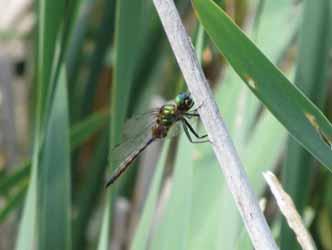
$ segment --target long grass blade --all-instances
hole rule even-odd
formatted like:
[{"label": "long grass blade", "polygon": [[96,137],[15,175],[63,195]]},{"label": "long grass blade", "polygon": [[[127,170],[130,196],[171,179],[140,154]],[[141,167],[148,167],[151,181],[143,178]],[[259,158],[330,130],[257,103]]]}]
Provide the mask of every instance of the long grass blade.
[{"label": "long grass blade", "polygon": [[56,89],[46,130],[44,147],[41,153],[41,159],[38,174],[38,225],[38,249],[71,249],[71,228],[70,217],[71,191],[70,168],[70,154],[69,131],[69,123],[68,112],[66,72],[64,67],[62,67]]},{"label": "long grass blade", "polygon": [[154,174],[149,193],[145,203],[143,212],[136,230],[130,249],[135,250],[147,249],[150,232],[152,231],[153,224],[152,222],[154,217],[154,213],[156,210],[157,202],[161,184],[163,169],[166,162],[167,154],[169,151],[170,141],[167,141],[163,148],[163,150]]},{"label": "long grass blade", "polygon": [[[133,83],[136,64],[140,46],[139,45],[142,38],[140,34],[142,27],[144,1],[142,0],[137,1],[124,0],[117,2],[116,9],[115,45],[115,57],[113,85],[111,96],[111,111],[112,117],[110,125],[110,149],[120,142],[121,136],[121,132],[128,109],[130,93]],[[111,207],[113,195],[116,195],[117,191],[117,185],[111,190],[109,188],[107,192],[106,206],[104,212],[102,229],[98,244],[98,250],[106,250],[108,247],[109,225],[111,216]],[[115,168],[117,166],[111,166],[111,168]],[[114,193],[110,194],[112,190]]]},{"label": "long grass blade", "polygon": [[46,97],[49,96],[50,82],[51,77],[57,37],[59,33],[65,6],[64,1],[48,1],[40,0],[37,5],[38,21],[39,22],[38,29],[37,75],[36,100],[36,108],[34,128],[34,138],[32,162],[32,173],[28,192],[24,208],[15,249],[20,250],[34,250],[36,247],[36,233],[37,195],[37,179],[40,149],[42,144],[43,130],[44,125],[42,122],[45,118]]},{"label": "long grass blade", "polygon": [[[165,208],[163,208],[164,212],[159,220],[153,235],[154,235],[151,245],[151,249],[158,249],[162,250],[171,249],[177,250],[178,249],[190,249],[188,242],[190,237],[191,213],[192,209],[193,169],[193,151],[194,145],[189,143],[185,136],[182,136],[180,140],[175,169],[174,176],[171,181],[171,192]],[[174,227],[175,222],[177,226]]]},{"label": "long grass blade", "polygon": [[318,108],[297,88],[288,81],[281,73],[234,24],[218,6],[210,0],[206,1],[200,0],[193,0],[194,6],[200,20],[212,39],[242,79],[248,86],[276,117],[288,130],[295,139],[326,167],[332,171],[332,157],[330,145],[323,140],[332,137],[332,127],[330,123]]},{"label": "long grass blade", "polygon": [[[329,7],[330,1],[325,0],[315,2],[309,1],[304,1],[303,23],[301,29],[298,62],[295,79],[296,84],[318,107],[323,108],[326,99],[328,84],[329,58],[328,54],[331,49],[332,35],[331,29],[332,21],[332,13]],[[283,167],[283,186],[293,199],[299,213],[302,213],[308,201],[310,192],[310,186],[313,168],[314,159],[291,138],[289,138],[285,163]],[[299,246],[293,234],[284,220],[282,220],[281,235],[281,248],[299,249]]]},{"label": "long grass blade", "polygon": [[[70,150],[72,151],[78,147],[99,130],[107,125],[109,117],[107,112],[101,112],[97,113],[94,113],[81,122],[73,126],[70,132],[70,138],[71,146]],[[1,176],[0,181],[0,196],[4,196],[5,194],[9,192],[22,182],[28,181],[31,173],[31,162],[29,159],[18,167],[15,167],[16,171],[13,174]],[[21,204],[19,201],[15,203],[15,207],[12,206],[12,211]],[[24,199],[24,195],[20,195],[17,199]],[[27,190],[27,185],[23,187]],[[24,194],[27,192],[21,192]],[[103,166],[102,164],[99,166]]]}]

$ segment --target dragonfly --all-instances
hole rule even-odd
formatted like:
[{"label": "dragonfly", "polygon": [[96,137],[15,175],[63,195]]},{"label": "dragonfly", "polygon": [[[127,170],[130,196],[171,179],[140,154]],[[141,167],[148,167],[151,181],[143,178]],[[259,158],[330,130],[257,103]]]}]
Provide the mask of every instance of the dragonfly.
[{"label": "dragonfly", "polygon": [[[176,96],[176,98],[160,107],[145,113],[130,118],[125,124],[123,131],[123,142],[112,149],[111,154],[111,163],[117,166],[113,173],[107,181],[105,186],[108,187],[116,181],[129,167],[147,147],[157,140],[160,140],[168,137],[170,138],[178,134],[179,128],[182,127],[187,137],[191,143],[205,143],[210,141],[206,138],[208,134],[200,135],[198,134],[189,122],[188,119],[195,117],[199,118],[198,108],[194,109],[194,101],[189,92],[182,92]],[[192,134],[195,138],[195,141],[192,136]]]}]

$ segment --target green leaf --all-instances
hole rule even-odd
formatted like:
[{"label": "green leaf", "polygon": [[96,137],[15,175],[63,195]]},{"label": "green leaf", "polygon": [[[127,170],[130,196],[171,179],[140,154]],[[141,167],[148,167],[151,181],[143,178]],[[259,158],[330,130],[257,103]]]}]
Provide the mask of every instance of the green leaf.
[{"label": "green leaf", "polygon": [[19,188],[20,189],[15,191],[15,194],[12,194],[6,201],[5,205],[0,211],[0,223],[2,223],[5,219],[15,208],[19,206],[19,205],[22,201],[27,189],[26,185],[21,185],[23,186]]},{"label": "green leaf", "polygon": [[65,4],[63,0],[59,1],[51,1],[39,0],[38,3],[39,24],[38,37],[38,62],[37,66],[38,87],[37,89],[39,98],[37,101],[37,116],[40,115],[43,119],[43,114],[46,102],[45,99],[48,95],[49,87],[52,85],[50,80],[51,80],[52,71],[55,65],[53,65],[54,61],[55,49],[56,45],[59,35],[60,27],[63,21],[63,15],[65,8]]},{"label": "green leaf", "polygon": [[[332,35],[331,28],[332,23],[331,14],[331,8],[328,8],[332,1],[326,0],[314,2],[312,1],[304,1],[304,7],[302,28],[300,30],[300,38],[298,62],[295,79],[296,85],[319,107],[323,109],[328,91],[328,76],[330,68],[329,57],[329,53],[331,50]],[[282,173],[283,186],[292,198],[300,214],[302,214],[305,207],[309,199],[313,173],[314,159],[290,137],[286,153],[286,158]],[[285,220],[283,218],[281,226],[281,249],[300,249],[295,236]]]},{"label": "green leaf", "polygon": [[72,150],[83,144],[84,142],[99,130],[103,127],[107,125],[109,119],[109,115],[108,112],[102,111],[104,112],[96,112],[92,114],[82,121],[76,124],[72,127],[70,135],[71,149]]},{"label": "green leaf", "polygon": [[71,201],[70,156],[68,107],[67,102],[67,89],[66,74],[64,66],[61,69],[54,97],[46,127],[44,147],[41,152],[40,164],[38,171],[38,216],[37,222],[38,236],[38,249],[71,249],[70,205]]},{"label": "green leaf", "polygon": [[[104,126],[106,126],[109,118],[108,112],[96,112],[91,115],[84,120],[73,126],[71,130],[70,136],[71,146],[70,150],[72,151],[82,144],[94,134],[98,131]],[[10,175],[5,175],[0,178],[0,195],[3,195],[8,192],[13,188],[17,186],[19,182],[21,182],[29,177],[31,170],[31,161],[29,160],[23,163],[19,167],[15,167],[16,171]],[[24,199],[24,196],[20,197]]]},{"label": "green leaf", "polygon": [[36,71],[37,77],[37,83],[34,88],[36,101],[34,125],[34,137],[32,163],[32,173],[26,201],[24,208],[15,249],[20,250],[31,250],[35,249],[36,232],[35,228],[37,209],[37,178],[39,162],[39,156],[43,138],[43,123],[47,117],[46,111],[51,94],[52,96],[51,86],[55,85],[51,83],[52,70],[55,69],[54,60],[55,49],[57,42],[66,2],[62,0],[56,1],[49,1],[41,0],[37,2],[38,20],[38,46],[36,55],[37,61],[37,66]]},{"label": "green leaf", "polygon": [[[122,128],[127,114],[130,98],[130,93],[134,79],[138,58],[140,46],[143,40],[140,33],[143,27],[142,22],[144,17],[143,12],[145,1],[141,0],[132,1],[130,0],[124,0],[117,2],[116,7],[115,45],[114,50],[115,56],[114,71],[111,96],[111,114],[112,116],[110,124],[110,151],[117,144],[120,142]],[[104,250],[108,249],[109,224],[111,217],[111,207],[113,195],[116,196],[118,189],[118,181],[113,187],[108,189],[105,209],[103,217],[103,223],[98,245],[98,250]],[[111,166],[111,168],[115,168],[117,166]]]},{"label": "green leaf", "polygon": [[91,157],[86,164],[86,170],[87,168],[86,176],[80,186],[80,191],[73,198],[74,201],[73,208],[75,211],[75,216],[73,219],[73,249],[82,249],[82,247],[85,243],[85,236],[89,230],[89,226],[90,220],[95,211],[98,206],[99,196],[104,190],[105,170],[107,166],[108,149],[109,143],[108,133],[108,129],[103,129],[102,133],[97,137],[97,144],[95,149]]},{"label": "green leaf", "polygon": [[295,139],[321,162],[325,166],[332,171],[332,157],[330,145],[323,140],[322,136],[327,140],[332,137],[332,127],[330,123],[318,108],[306,97],[302,93],[298,88],[290,83],[283,75],[257,48],[240,30],[224,12],[212,0],[193,0],[195,10],[201,22],[209,35],[237,73],[253,92],[267,107],[273,114],[287,129]]},{"label": "green leaf", "polygon": [[148,196],[145,203],[143,212],[136,230],[133,241],[132,241],[130,249],[135,250],[147,249],[148,244],[149,234],[153,225],[152,222],[154,214],[157,204],[158,196],[160,189],[162,178],[163,171],[166,161],[167,157],[170,147],[170,141],[167,141],[163,148],[163,150],[154,174]]},{"label": "green leaf", "polygon": [[[158,224],[158,226],[155,230],[155,236],[152,242],[151,249],[158,249],[162,250],[171,249],[175,250],[179,249],[191,249],[188,245],[190,234],[192,204],[193,174],[193,154],[194,144],[191,144],[185,136],[181,136],[179,143],[179,151],[177,156],[174,175],[169,184],[171,185],[171,193],[166,205],[165,206],[165,211]],[[177,227],[174,227],[175,223]]]},{"label": "green leaf", "polygon": [[[18,239],[17,237],[16,248],[18,250],[35,250],[35,242],[36,238],[35,231],[36,216],[37,184],[37,171],[36,166],[34,166],[33,165],[30,180],[30,184],[28,190],[27,195],[19,228]],[[33,161],[35,165],[38,161],[35,160]]]},{"label": "green leaf", "polygon": [[9,192],[12,187],[16,187],[17,183],[21,182],[24,178],[25,180],[27,176],[29,176],[31,168],[30,169],[31,163],[29,160],[28,162],[24,162],[18,169],[18,170],[11,175],[2,177],[0,180],[0,195],[4,195]]},{"label": "green leaf", "polygon": [[113,39],[114,30],[115,10],[115,0],[111,0],[106,2],[100,26],[97,32],[96,39],[96,44],[93,52],[91,56],[91,62],[89,68],[89,72],[85,82],[84,83],[84,91],[81,107],[83,116],[84,115],[90,112],[93,106],[93,102],[97,91],[98,81],[99,77],[104,65],[105,57],[107,51]]},{"label": "green leaf", "polygon": [[[256,16],[259,20],[255,20],[260,23],[253,24],[254,34],[252,38],[258,48],[274,63],[283,58],[284,55],[280,52],[280,48],[288,50],[290,45],[294,43],[294,39],[298,31],[299,22],[301,19],[300,10],[299,12],[295,11],[296,6],[291,2],[287,0],[271,1],[259,0]],[[271,32],[273,28],[277,28],[276,32]]]},{"label": "green leaf", "polygon": [[69,99],[72,112],[71,115],[71,120],[75,116],[75,112],[73,111],[79,104],[74,100],[78,100],[74,96],[75,91],[78,83],[77,79],[78,79],[80,74],[79,70],[82,62],[83,53],[82,52],[89,26],[90,16],[93,11],[94,4],[95,4],[94,0],[81,0],[80,6],[75,22],[75,28],[69,40],[68,47],[66,54],[66,60],[67,72],[71,72],[68,77],[68,82],[70,82],[68,91],[71,98]]}]

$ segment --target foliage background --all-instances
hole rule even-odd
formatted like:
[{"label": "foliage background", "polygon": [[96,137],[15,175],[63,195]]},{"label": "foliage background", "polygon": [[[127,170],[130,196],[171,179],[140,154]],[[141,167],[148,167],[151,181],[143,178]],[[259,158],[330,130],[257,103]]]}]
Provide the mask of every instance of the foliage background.
[{"label": "foliage background", "polygon": [[[1,52],[0,57],[0,126],[0,249],[177,249],[253,249],[214,156],[209,145],[193,145],[182,135],[175,139],[153,145],[111,189],[104,190],[105,179],[115,166],[108,166],[111,149],[121,141],[121,131],[126,118],[158,106],[186,88],[151,0],[69,0],[49,1],[14,0],[1,2],[0,35]],[[213,42],[200,24],[189,0],[177,0],[176,4],[193,42],[222,114],[255,191],[264,205],[266,215],[276,240],[281,249],[300,249],[293,234],[284,221],[262,178],[262,171],[272,170],[279,176],[295,203],[318,248],[332,250],[332,224],[331,173],[300,146],[265,107],[265,102],[255,97],[219,51],[218,43]],[[304,1],[278,0],[220,0],[216,2],[236,23],[271,62],[278,67],[289,80],[295,84],[330,118],[331,114],[331,50],[332,4],[330,0]],[[286,119],[292,121],[291,107],[285,106]],[[273,103],[282,105],[272,87]],[[234,43],[232,49],[241,50],[240,44]],[[323,134],[321,138],[330,143],[329,137]],[[230,37],[218,34],[225,42]]]}]

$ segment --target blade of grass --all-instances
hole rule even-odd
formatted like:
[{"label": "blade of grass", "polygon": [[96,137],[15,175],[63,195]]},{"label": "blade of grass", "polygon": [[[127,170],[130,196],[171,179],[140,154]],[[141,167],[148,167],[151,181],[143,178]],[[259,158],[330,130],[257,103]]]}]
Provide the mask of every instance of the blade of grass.
[{"label": "blade of grass", "polygon": [[62,15],[65,11],[65,4],[63,0],[59,1],[50,1],[40,0],[37,7],[38,9],[39,19],[38,42],[38,62],[37,66],[38,88],[40,98],[39,105],[41,105],[37,107],[37,116],[39,112],[42,116],[43,115],[46,102],[45,97],[46,99],[48,91],[50,85],[55,52],[57,37],[58,39],[59,32],[63,19],[63,15]]},{"label": "blade of grass", "polygon": [[[188,249],[196,250],[203,249],[227,249],[227,241],[223,242],[222,246],[218,246],[221,235],[220,232],[223,225],[221,220],[218,219],[224,211],[220,209],[225,199],[221,196],[224,188],[222,177],[217,162],[215,161],[213,153],[208,145],[200,146],[196,147],[192,154],[195,159],[193,162],[193,178],[192,182],[193,188],[191,194],[186,194],[192,196],[190,230]],[[234,222],[226,227],[231,228]]]},{"label": "blade of grass", "polygon": [[[82,144],[94,134],[107,124],[109,117],[108,112],[96,112],[81,122],[80,122],[72,127],[70,135],[71,146],[70,150],[72,151]],[[9,192],[13,188],[14,188],[29,177],[31,169],[31,162],[32,161],[28,160],[20,165],[20,166],[14,168],[18,170],[9,176],[5,175],[0,178],[0,195],[4,195]]]},{"label": "blade of grass", "polygon": [[[314,3],[311,1],[304,1],[303,23],[300,35],[300,45],[298,63],[295,79],[295,82],[299,87],[317,106],[322,108],[325,102],[326,98],[328,83],[327,78],[329,70],[329,51],[331,50],[332,34],[331,30],[332,22],[332,14],[329,8],[329,1],[324,0]],[[299,213],[302,213],[308,201],[313,167],[313,158],[304,150],[291,138],[289,138],[285,164],[282,173],[283,186],[293,199]],[[300,249],[298,243],[289,227],[284,219],[282,219],[281,234],[281,248]]]},{"label": "blade of grass", "polygon": [[55,46],[60,25],[61,25],[62,13],[64,13],[64,1],[48,1],[40,0],[37,5],[38,21],[38,41],[37,62],[37,71],[36,104],[36,108],[34,128],[34,137],[32,163],[32,173],[28,192],[19,229],[18,237],[16,243],[16,250],[31,250],[35,249],[36,232],[35,234],[37,203],[37,170],[39,163],[39,158],[40,148],[42,144],[42,132],[41,128],[43,127],[42,121],[44,120],[44,112],[47,101],[45,99],[48,95],[53,60],[53,56],[55,52]]},{"label": "blade of grass", "polygon": [[63,66],[61,70],[49,116],[45,133],[45,141],[41,156],[40,164],[38,170],[38,230],[38,249],[71,249],[70,203],[71,199],[70,189],[70,155],[69,132],[69,123],[67,99],[67,87],[65,67]]},{"label": "blade of grass", "polygon": [[73,126],[70,132],[70,136],[71,150],[73,150],[79,146],[80,145],[81,145],[94,134],[102,128],[107,125],[107,124],[109,120],[109,115],[107,111],[103,111],[101,112],[96,112],[92,114],[83,120],[84,121],[79,122]]},{"label": "blade of grass", "polygon": [[[289,43],[297,32],[298,28],[301,18],[300,12],[297,7],[294,3],[287,0],[273,1],[260,0],[256,15],[260,15],[259,19],[254,23],[253,32],[252,38],[257,46],[264,54],[270,60],[275,64],[281,55],[280,48],[287,48],[288,43]],[[271,32],[271,27],[278,27],[278,32]]]},{"label": "blade of grass", "polygon": [[27,186],[25,185],[21,185],[23,186],[18,189],[15,194],[13,194],[7,199],[6,204],[0,211],[0,223],[3,223],[6,218],[15,208],[19,206],[20,202],[21,203],[26,192]]},{"label": "blade of grass", "polygon": [[[192,205],[193,171],[193,151],[194,145],[188,142],[187,138],[185,136],[181,136],[179,146],[179,150],[176,161],[175,170],[173,177],[170,196],[165,208],[165,211],[154,233],[155,236],[151,244],[151,249],[158,249],[162,250],[169,249],[190,249],[188,246],[188,242],[190,234],[190,226]],[[177,227],[174,227],[175,223]]]},{"label": "blade of grass", "polygon": [[[146,1],[144,5],[144,13],[143,30],[140,35],[145,38],[141,45],[137,44],[137,46],[141,46],[138,57],[137,65],[137,69],[135,69],[135,76],[133,84],[133,88],[131,92],[130,99],[129,115],[133,114],[134,111],[137,107],[137,103],[142,104],[142,100],[147,99],[145,96],[149,96],[151,92],[149,90],[151,87],[158,88],[158,85],[154,84],[156,82],[150,78],[154,77],[152,76],[160,77],[160,74],[157,73],[160,66],[164,58],[163,55],[165,52],[164,48],[165,44],[165,40],[163,36],[161,36],[162,28],[159,21],[157,14],[154,10],[154,8],[151,1]],[[145,105],[149,105],[149,100],[148,100]],[[155,53],[155,51],[159,51],[161,53]],[[151,50],[152,47],[155,50]]]},{"label": "blade of grass", "polygon": [[250,179],[256,192],[263,194],[265,184],[263,179],[261,173],[268,170],[272,171],[280,157],[286,140],[286,131],[283,127],[268,110],[264,110],[255,128],[252,132],[252,136],[250,140],[246,145],[246,149],[243,154],[243,159],[247,166],[247,171]]},{"label": "blade of grass", "polygon": [[76,215],[74,219],[73,230],[73,249],[82,250],[87,249],[88,245],[86,241],[85,236],[89,228],[88,226],[92,215],[95,210],[94,209],[99,205],[98,202],[101,194],[104,190],[104,181],[105,171],[107,164],[108,148],[109,142],[108,133],[108,129],[105,129],[101,134],[98,139],[98,143],[92,158],[89,162],[87,166],[88,170],[86,176],[88,177],[84,181],[81,186],[82,186],[78,195],[76,204],[75,205]]},{"label": "blade of grass", "polygon": [[[116,3],[116,11],[115,42],[114,52],[115,52],[114,76],[112,84],[111,103],[111,110],[112,118],[110,124],[110,151],[120,140],[122,127],[127,113],[131,88],[134,78],[135,66],[136,66],[139,47],[137,44],[140,44],[142,38],[140,34],[143,15],[144,0],[137,1],[123,0]],[[98,244],[98,250],[106,250],[108,247],[109,225],[111,217],[111,207],[113,195],[116,196],[119,182],[106,192],[106,206],[104,211],[102,228]],[[112,170],[117,166],[110,166]],[[112,190],[114,194],[110,194]]]},{"label": "blade of grass", "polygon": [[[35,250],[36,233],[35,235],[36,211],[36,204],[37,196],[36,198],[37,186],[37,168],[36,164],[38,163],[37,158],[38,160],[38,154],[35,150],[33,161],[32,171],[30,179],[30,184],[28,190],[26,199],[20,224],[19,229],[18,235],[16,243],[16,250]],[[36,149],[37,148],[38,144],[35,144]]]},{"label": "blade of grass", "polygon": [[[74,21],[76,18],[78,4],[79,0],[73,0],[71,1],[65,1],[61,4],[63,4],[63,9],[61,21],[58,30],[57,38],[56,42],[57,42],[54,50],[54,54],[52,60],[53,61],[51,74],[50,83],[51,88],[48,93],[45,111],[48,112],[48,107],[53,99],[54,90],[60,74],[61,66],[62,68],[62,63],[65,59],[66,54],[68,45],[70,40],[69,38],[73,28]],[[45,7],[47,8],[51,6]]]},{"label": "blade of grass", "polygon": [[104,64],[106,54],[111,42],[113,39],[114,30],[115,10],[115,0],[109,0],[111,1],[106,1],[103,15],[99,30],[98,30],[95,42],[96,42],[95,48],[92,55],[90,66],[90,70],[85,84],[84,85],[84,90],[81,107],[81,113],[83,116],[91,112],[93,106],[93,102],[97,88],[98,84],[98,80]]},{"label": "blade of grass", "polygon": [[255,19],[254,18],[253,31],[254,37],[257,37],[258,32],[260,23],[261,23],[262,13],[263,15],[264,6],[266,2],[265,0],[259,0],[256,8]]},{"label": "blade of grass", "polygon": [[[83,47],[88,30],[89,18],[93,10],[95,4],[95,0],[82,0],[80,4],[80,10],[78,14],[78,17],[75,24],[75,28],[71,37],[70,38],[67,52],[66,56],[67,72],[69,72],[68,78],[69,86],[69,95],[72,96],[74,95],[77,88],[78,79],[79,73],[79,67],[82,63],[83,52],[82,54]],[[70,102],[70,106],[75,106],[75,102],[71,103]],[[74,114],[70,116],[79,116],[73,112]],[[70,99],[75,100],[75,97]]]},{"label": "blade of grass", "polygon": [[32,163],[29,161],[27,162],[25,162],[15,169],[18,169],[12,174],[8,176],[5,176],[0,179],[0,196],[3,195],[4,195],[9,192],[12,188],[17,186],[17,183],[21,182],[24,179],[30,174],[30,167],[27,167]]},{"label": "blade of grass", "polygon": [[268,60],[255,46],[236,26],[217,5],[211,1],[193,0],[194,6],[200,20],[217,47],[219,48],[235,70],[247,85],[289,131],[293,137],[325,166],[332,171],[332,156],[330,147],[322,138],[322,133],[326,138],[332,137],[332,126],[322,112],[303,95],[301,91],[290,83]]},{"label": "blade of grass", "polygon": [[162,179],[163,169],[166,163],[167,154],[170,148],[170,141],[167,141],[162,150],[161,157],[158,162],[152,181],[149,193],[146,200],[143,211],[133,239],[131,245],[130,250],[136,250],[147,249],[148,245],[149,234],[151,231],[152,221],[157,203],[158,197]]},{"label": "blade of grass", "polygon": [[245,148],[245,142],[247,142],[255,124],[256,115],[260,106],[257,100],[248,89],[247,87],[240,83],[241,80],[234,71],[234,70],[229,67],[226,70],[225,77],[221,86],[218,90],[216,94],[217,101],[220,108],[223,114],[227,128],[228,128],[236,146],[236,147],[241,153],[244,146]]}]

